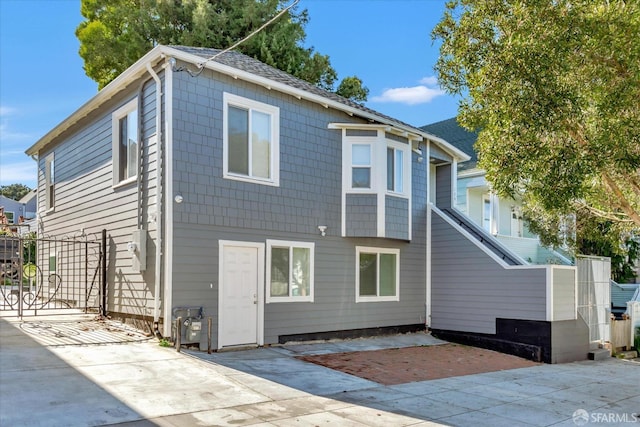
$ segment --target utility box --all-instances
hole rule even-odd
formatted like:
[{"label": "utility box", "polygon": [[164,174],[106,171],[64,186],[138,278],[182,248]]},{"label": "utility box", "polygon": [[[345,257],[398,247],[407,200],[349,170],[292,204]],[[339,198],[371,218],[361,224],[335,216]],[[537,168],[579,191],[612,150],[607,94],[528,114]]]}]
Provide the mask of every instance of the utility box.
[{"label": "utility box", "polygon": [[146,270],[146,257],[147,235],[147,231],[143,229],[137,229],[132,234],[132,241],[128,243],[127,247],[128,251],[132,254],[132,268],[134,272],[140,273]]},{"label": "utility box", "polygon": [[181,344],[199,344],[201,340],[203,311],[203,307],[176,307],[172,309],[172,337],[175,342],[178,335],[176,321],[180,316],[181,320],[180,331]]}]

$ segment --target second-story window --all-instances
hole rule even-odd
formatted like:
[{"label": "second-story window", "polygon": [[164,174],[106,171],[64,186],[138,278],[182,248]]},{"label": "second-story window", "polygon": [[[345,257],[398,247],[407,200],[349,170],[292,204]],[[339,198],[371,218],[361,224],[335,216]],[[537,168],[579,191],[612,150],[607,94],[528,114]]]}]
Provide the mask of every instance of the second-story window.
[{"label": "second-story window", "polygon": [[47,211],[53,210],[55,205],[55,171],[54,154],[52,153],[45,157],[45,190],[46,188],[45,196],[45,205]]},{"label": "second-story window", "polygon": [[371,144],[352,144],[352,188],[364,188],[368,189],[371,188]]},{"label": "second-story window", "polygon": [[113,158],[114,180],[114,185],[126,182],[133,181],[137,176],[138,153],[139,147],[137,99],[134,99],[113,113],[112,120]]},{"label": "second-story window", "polygon": [[391,147],[387,147],[387,190],[397,193],[403,193],[404,171],[404,152],[399,149]]},{"label": "second-story window", "polygon": [[279,185],[279,109],[273,106],[230,94],[224,93],[224,178],[250,181],[270,185]]}]

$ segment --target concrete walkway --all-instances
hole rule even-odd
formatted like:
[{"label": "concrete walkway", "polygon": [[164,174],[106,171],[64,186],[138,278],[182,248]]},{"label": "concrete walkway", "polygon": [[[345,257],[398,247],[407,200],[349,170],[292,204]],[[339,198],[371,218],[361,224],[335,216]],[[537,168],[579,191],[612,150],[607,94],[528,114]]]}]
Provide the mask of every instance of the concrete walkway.
[{"label": "concrete walkway", "polygon": [[294,359],[292,355],[363,350],[440,343],[425,333],[328,343],[304,344],[225,353],[177,352],[173,349],[160,347],[155,340],[132,339],[125,343],[55,345],[33,333],[37,329],[16,320],[0,319],[0,426],[86,426],[109,425],[134,426],[239,426],[250,425],[273,426],[317,426],[330,424],[340,426],[565,426],[586,425],[582,421],[624,426],[640,425],[640,364],[618,360],[551,365],[390,386],[386,386]]}]

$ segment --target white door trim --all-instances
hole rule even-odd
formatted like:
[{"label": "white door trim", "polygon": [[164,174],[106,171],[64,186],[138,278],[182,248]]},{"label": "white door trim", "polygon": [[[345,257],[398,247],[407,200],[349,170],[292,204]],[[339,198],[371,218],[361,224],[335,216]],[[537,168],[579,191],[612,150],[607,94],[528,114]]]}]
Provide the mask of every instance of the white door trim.
[{"label": "white door trim", "polygon": [[265,269],[265,244],[263,243],[223,240],[219,240],[219,254],[218,297],[218,325],[217,346],[218,350],[222,348],[220,341],[221,331],[223,330],[224,322],[222,306],[223,302],[223,279],[224,257],[224,248],[229,247],[254,248],[258,249],[257,266],[258,279],[257,288],[258,299],[257,306],[257,345],[261,346],[264,345],[264,291]]}]

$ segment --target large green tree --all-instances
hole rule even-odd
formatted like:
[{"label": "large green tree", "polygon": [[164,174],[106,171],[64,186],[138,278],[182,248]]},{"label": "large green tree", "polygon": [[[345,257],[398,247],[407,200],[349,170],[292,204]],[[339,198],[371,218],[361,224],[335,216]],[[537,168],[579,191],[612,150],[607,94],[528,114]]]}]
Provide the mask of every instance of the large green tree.
[{"label": "large green tree", "polygon": [[32,190],[29,187],[23,184],[17,183],[3,186],[0,186],[0,194],[13,200],[18,201]]},{"label": "large green tree", "polygon": [[[563,236],[561,224],[569,213],[578,216],[577,224],[610,224],[606,231],[615,229],[618,242],[636,233],[640,226],[640,3],[634,0],[454,0],[449,2],[443,17],[432,33],[434,39],[441,41],[440,56],[436,66],[440,84],[450,93],[461,96],[458,121],[466,128],[479,131],[477,146],[480,166],[485,169],[494,189],[502,196],[522,194],[526,216],[546,243],[557,243]],[[578,227],[577,233],[587,232]]]},{"label": "large green tree", "polygon": [[[75,31],[80,43],[80,54],[84,61],[84,68],[87,75],[98,83],[100,89],[106,85],[157,44],[182,45],[224,49],[247,36],[278,13],[286,4],[280,0],[82,0],[81,12],[85,19]],[[294,7],[285,14],[251,38],[237,47],[239,51],[320,87],[333,92],[338,75],[331,65],[328,57],[303,46],[306,36],[304,28],[309,19],[306,9],[298,13]],[[359,102],[365,102],[368,92],[357,77],[347,77],[347,83],[338,87],[336,93]]]}]

